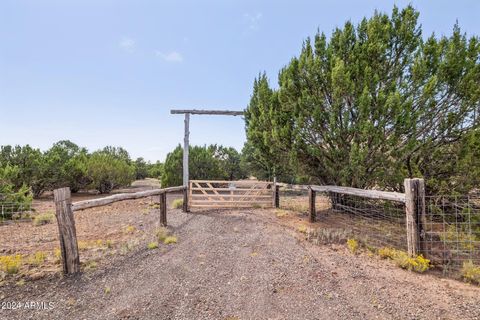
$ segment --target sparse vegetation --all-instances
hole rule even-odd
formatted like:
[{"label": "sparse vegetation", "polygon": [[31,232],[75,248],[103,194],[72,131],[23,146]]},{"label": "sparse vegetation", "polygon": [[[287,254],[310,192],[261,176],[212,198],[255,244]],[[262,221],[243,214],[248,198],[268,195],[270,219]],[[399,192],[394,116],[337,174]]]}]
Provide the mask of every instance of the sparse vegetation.
[{"label": "sparse vegetation", "polygon": [[153,203],[149,205],[150,207],[150,208],[154,209],[158,209],[160,208],[160,204],[158,203]]},{"label": "sparse vegetation", "polygon": [[301,233],[307,234],[308,230],[306,226],[305,225],[301,225],[297,227],[297,231]]},{"label": "sparse vegetation", "polygon": [[121,247],[120,248],[120,252],[123,256],[124,255],[131,251],[137,246],[138,242],[135,240],[129,240],[126,242],[122,243]]},{"label": "sparse vegetation", "polygon": [[28,264],[36,266],[38,266],[45,262],[46,258],[46,253],[42,251],[38,251],[40,252],[37,252],[28,258]]},{"label": "sparse vegetation", "polygon": [[163,242],[169,235],[169,231],[164,227],[159,227],[161,228],[157,228],[155,232],[155,236],[156,236],[159,242]]},{"label": "sparse vegetation", "polygon": [[480,284],[480,266],[475,265],[472,260],[468,260],[463,263],[461,271],[461,275],[464,280],[468,282],[476,284]]},{"label": "sparse vegetation", "polygon": [[172,203],[172,208],[175,209],[181,209],[183,205],[183,199],[175,199]]},{"label": "sparse vegetation", "polygon": [[54,253],[55,263],[58,264],[60,263],[62,258],[61,251],[59,248],[55,248],[54,251]]},{"label": "sparse vegetation", "polygon": [[338,244],[345,243],[353,234],[351,230],[340,228],[319,228],[309,233],[309,240],[317,244],[329,244],[333,243]]},{"label": "sparse vegetation", "polygon": [[129,226],[126,226],[124,230],[126,232],[124,233],[130,234],[134,233],[136,231],[136,227],[131,225],[127,225]]},{"label": "sparse vegetation", "polygon": [[275,213],[278,218],[280,218],[284,217],[288,215],[288,211],[281,209],[275,209]]},{"label": "sparse vegetation", "polygon": [[97,267],[97,262],[94,260],[89,260],[87,261],[83,264],[83,266],[85,271],[91,271],[96,269]]},{"label": "sparse vegetation", "polygon": [[34,216],[33,220],[33,224],[36,226],[39,226],[51,223],[55,217],[56,216],[52,213],[48,212],[46,213],[44,213]]},{"label": "sparse vegetation", "polygon": [[155,242],[151,242],[147,244],[147,248],[150,249],[157,249],[158,247],[158,242],[154,241]]},{"label": "sparse vegetation", "polygon": [[400,250],[386,247],[378,249],[378,253],[381,258],[393,260],[396,265],[404,269],[411,271],[422,273],[426,271],[430,268],[430,260],[427,259],[420,255],[414,257],[410,257],[407,252]]},{"label": "sparse vegetation", "polygon": [[350,252],[354,254],[356,254],[359,248],[359,244],[357,240],[353,239],[348,239],[347,242],[347,246]]},{"label": "sparse vegetation", "polygon": [[21,255],[17,254],[18,255],[12,255],[0,256],[0,268],[5,272],[8,274],[14,274],[18,273],[20,268],[23,263],[23,259]]},{"label": "sparse vegetation", "polygon": [[[441,240],[447,242],[453,243],[457,243],[463,250],[471,251],[475,251],[475,245],[479,240],[475,234],[459,229],[457,225],[452,224],[444,232],[439,235]],[[480,230],[480,224],[478,227],[474,222],[472,227],[473,231]]]},{"label": "sparse vegetation", "polygon": [[297,212],[304,213],[308,211],[308,204],[304,201],[298,201],[298,199],[292,198],[286,198],[282,200],[282,207],[288,210]]},{"label": "sparse vegetation", "polygon": [[177,237],[175,236],[170,236],[166,237],[163,241],[163,243],[168,245],[169,244],[173,244],[177,243]]}]

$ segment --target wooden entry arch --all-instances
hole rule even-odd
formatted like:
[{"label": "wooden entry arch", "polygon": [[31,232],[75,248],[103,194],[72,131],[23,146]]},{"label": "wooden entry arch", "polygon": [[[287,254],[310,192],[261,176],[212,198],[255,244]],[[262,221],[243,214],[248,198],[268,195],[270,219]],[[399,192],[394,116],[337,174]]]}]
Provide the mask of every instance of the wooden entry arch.
[{"label": "wooden entry arch", "polygon": [[189,168],[188,164],[189,160],[189,129],[190,115],[219,115],[236,116],[240,116],[245,115],[243,111],[217,110],[205,110],[193,109],[186,110],[172,109],[171,114],[185,114],[184,125],[184,135],[183,158],[183,185],[188,191],[184,193],[183,206],[183,211],[186,212],[189,210],[188,202],[189,186]]}]

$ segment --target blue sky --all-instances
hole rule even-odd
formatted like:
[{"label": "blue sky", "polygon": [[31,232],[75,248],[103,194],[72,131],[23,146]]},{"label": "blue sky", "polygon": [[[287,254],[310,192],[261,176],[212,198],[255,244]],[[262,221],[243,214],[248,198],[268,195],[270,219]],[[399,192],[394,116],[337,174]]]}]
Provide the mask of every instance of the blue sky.
[{"label": "blue sky", "polygon": [[[69,139],[91,151],[107,145],[123,146],[135,157],[142,156],[149,160],[160,160],[183,139],[183,118],[179,115],[170,115],[169,110],[175,108],[243,109],[248,103],[254,78],[264,70],[275,84],[278,70],[298,53],[305,38],[314,35],[317,29],[328,34],[349,19],[356,23],[364,16],[370,16],[375,9],[390,12],[395,2],[401,8],[411,2],[419,11],[424,33],[449,34],[456,20],[469,35],[480,35],[480,1],[387,1],[383,0],[319,1],[250,1],[246,0],[188,1],[141,1],[85,0],[79,1],[1,0],[0,9],[0,144],[28,144],[45,150],[58,140]],[[236,117],[191,116],[191,143],[196,144],[217,143],[241,149],[245,139],[243,119]]]}]

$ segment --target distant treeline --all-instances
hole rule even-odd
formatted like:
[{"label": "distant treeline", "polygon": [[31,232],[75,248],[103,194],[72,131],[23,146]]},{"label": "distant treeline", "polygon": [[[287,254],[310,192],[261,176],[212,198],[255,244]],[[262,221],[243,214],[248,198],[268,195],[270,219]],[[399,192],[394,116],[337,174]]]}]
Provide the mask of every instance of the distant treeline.
[{"label": "distant treeline", "polygon": [[161,163],[147,163],[143,158],[139,158],[134,161],[126,150],[120,147],[107,147],[91,153],[85,148],[80,147],[71,141],[66,140],[55,143],[50,149],[44,152],[28,145],[24,146],[0,146],[0,194],[4,198],[8,197],[12,200],[21,199],[24,195],[38,197],[46,191],[62,187],[70,187],[73,192],[89,189],[95,189],[101,193],[109,193],[112,189],[128,186],[134,180],[149,177],[160,177],[163,171]]},{"label": "distant treeline", "polygon": [[[150,163],[141,158],[133,160],[124,148],[108,146],[100,150],[90,152],[85,148],[80,147],[71,141],[64,140],[56,143],[49,149],[45,151],[29,146],[0,146],[0,201],[19,202],[29,202],[32,197],[39,197],[46,191],[50,191],[62,187],[69,187],[73,193],[83,190],[96,190],[100,193],[108,193],[115,189],[128,186],[136,179],[143,179],[148,177],[160,179],[163,187],[182,185],[182,164],[183,150],[180,145],[167,155],[165,164],[160,162]],[[246,177],[248,165],[242,159],[241,154],[234,149],[215,145],[208,146],[191,146],[190,151],[190,178],[195,179],[224,179],[233,180]]]}]

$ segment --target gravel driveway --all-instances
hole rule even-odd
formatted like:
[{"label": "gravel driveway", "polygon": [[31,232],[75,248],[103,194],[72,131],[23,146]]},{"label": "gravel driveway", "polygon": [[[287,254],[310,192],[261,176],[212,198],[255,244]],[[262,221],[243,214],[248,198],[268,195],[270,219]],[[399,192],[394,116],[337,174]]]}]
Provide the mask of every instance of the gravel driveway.
[{"label": "gravel driveway", "polygon": [[363,255],[354,256],[342,248],[316,246],[303,240],[302,235],[293,229],[280,225],[271,210],[208,211],[186,214],[175,210],[169,214],[169,224],[179,243],[154,250],[141,249],[112,263],[109,267],[71,279],[46,279],[28,283],[23,286],[0,289],[0,301],[21,301],[54,302],[54,308],[49,310],[0,310],[0,319],[480,319],[480,289],[457,281],[438,278],[432,275],[419,275],[398,269],[385,261]]}]

